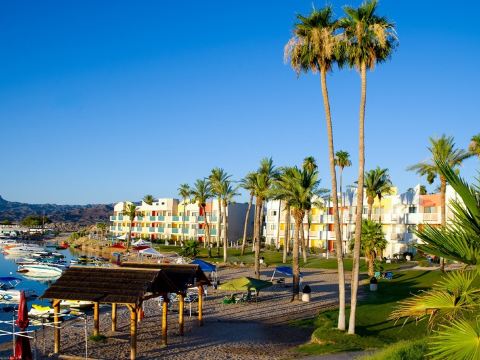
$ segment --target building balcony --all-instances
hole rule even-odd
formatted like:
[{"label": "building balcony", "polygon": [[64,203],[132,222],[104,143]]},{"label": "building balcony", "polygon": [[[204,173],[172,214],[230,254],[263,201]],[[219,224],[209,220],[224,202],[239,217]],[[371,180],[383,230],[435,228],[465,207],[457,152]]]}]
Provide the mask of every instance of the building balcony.
[{"label": "building balcony", "polygon": [[173,234],[178,234],[179,232],[179,228],[173,228],[171,229]]},{"label": "building balcony", "polygon": [[198,235],[204,235],[205,234],[205,230],[203,229],[198,229],[197,232]]},{"label": "building balcony", "polygon": [[203,216],[198,216],[197,219],[198,222],[204,222],[205,221],[205,217]]},{"label": "building balcony", "polygon": [[149,232],[153,233],[154,231],[155,233],[155,227],[149,227]]},{"label": "building balcony", "polygon": [[162,227],[157,227],[155,228],[157,233],[164,233],[164,228]]}]

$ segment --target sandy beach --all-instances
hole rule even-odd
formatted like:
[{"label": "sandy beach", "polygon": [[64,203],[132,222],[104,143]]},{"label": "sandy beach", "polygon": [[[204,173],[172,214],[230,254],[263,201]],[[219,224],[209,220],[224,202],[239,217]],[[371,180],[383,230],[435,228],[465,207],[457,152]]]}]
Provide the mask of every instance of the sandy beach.
[{"label": "sandy beach", "polygon": [[[210,289],[204,305],[204,326],[199,327],[196,317],[196,302],[192,306],[192,317],[189,317],[189,305],[185,305],[185,335],[180,337],[177,321],[177,306],[174,302],[169,311],[168,347],[161,346],[161,316],[159,304],[155,298],[144,303],[145,317],[140,323],[138,329],[138,359],[236,359],[240,360],[257,359],[287,359],[299,356],[292,352],[292,348],[309,340],[312,330],[291,326],[291,321],[312,317],[321,310],[334,306],[337,299],[336,273],[332,271],[306,269],[303,273],[303,282],[310,285],[312,289],[312,302],[291,302],[291,279],[287,279],[286,284],[277,284],[261,292],[257,302],[237,304],[222,304],[222,298],[229,293]],[[119,307],[117,332],[111,333],[110,306],[101,306],[100,333],[108,337],[105,341],[95,342],[88,340],[88,357],[98,359],[129,359],[129,315],[126,308]],[[85,321],[82,317],[63,322],[61,333],[61,355],[85,357]],[[53,332],[51,328],[36,331],[36,341],[37,359],[51,358],[53,350]],[[223,268],[219,273],[221,281],[240,276],[253,276],[253,268]],[[269,279],[274,269],[262,269],[262,279]],[[87,332],[91,336],[93,325],[93,319],[91,315],[87,319]],[[4,351],[0,356],[8,354]]]}]

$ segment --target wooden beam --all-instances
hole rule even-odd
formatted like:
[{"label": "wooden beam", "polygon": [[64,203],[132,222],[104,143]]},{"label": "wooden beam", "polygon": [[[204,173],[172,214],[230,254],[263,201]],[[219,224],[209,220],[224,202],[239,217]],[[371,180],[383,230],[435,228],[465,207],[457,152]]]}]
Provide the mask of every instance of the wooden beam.
[{"label": "wooden beam", "polygon": [[162,311],[162,344],[167,347],[167,340],[168,320],[168,298],[165,294],[165,296],[163,296]]},{"label": "wooden beam", "polygon": [[129,306],[130,310],[130,319],[131,317],[130,326],[130,358],[131,360],[135,360],[136,359],[137,347],[137,310],[135,306]]},{"label": "wooden beam", "polygon": [[112,325],[112,332],[116,332],[117,330],[117,305],[116,303],[112,303],[111,318],[112,322],[111,327]]},{"label": "wooden beam", "polygon": [[178,295],[179,299],[178,306],[178,310],[179,318],[178,316],[179,326],[179,333],[182,337],[184,334],[184,295],[183,293]]},{"label": "wooden beam", "polygon": [[98,336],[99,334],[99,304],[98,302],[94,302],[94,325],[93,334],[94,336]]},{"label": "wooden beam", "polygon": [[60,350],[60,324],[59,320],[60,304],[60,300],[54,300],[53,304],[54,314],[54,352],[55,354],[59,354]]},{"label": "wooden beam", "polygon": [[198,318],[199,326],[203,326],[203,285],[199,285],[198,288]]}]

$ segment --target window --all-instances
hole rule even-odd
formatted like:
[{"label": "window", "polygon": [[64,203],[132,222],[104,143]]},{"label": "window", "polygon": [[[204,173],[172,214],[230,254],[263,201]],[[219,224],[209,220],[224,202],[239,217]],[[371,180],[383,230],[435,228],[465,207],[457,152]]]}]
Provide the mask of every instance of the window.
[{"label": "window", "polygon": [[436,207],[434,206],[428,206],[430,207],[425,207],[424,209],[424,213],[436,213]]},{"label": "window", "polygon": [[270,230],[275,230],[276,228],[276,224],[270,224]]},{"label": "window", "polygon": [[276,210],[272,210],[271,213],[272,216],[276,216],[277,215],[277,211]]},{"label": "window", "polygon": [[411,214],[416,213],[417,211],[417,210],[416,206],[411,206],[413,205],[409,206],[408,212]]}]

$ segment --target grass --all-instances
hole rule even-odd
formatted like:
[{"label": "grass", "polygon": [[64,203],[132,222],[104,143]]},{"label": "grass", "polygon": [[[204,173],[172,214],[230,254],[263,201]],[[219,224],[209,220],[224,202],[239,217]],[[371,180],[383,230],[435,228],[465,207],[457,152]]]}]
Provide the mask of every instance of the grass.
[{"label": "grass", "polygon": [[[320,255],[310,255],[306,264],[304,264],[303,260],[300,260],[300,265],[302,268],[317,269],[329,269],[333,270],[337,269],[337,262],[336,258],[331,258],[327,259]],[[254,264],[254,254],[251,250],[251,246],[247,248],[245,253],[242,257],[240,249],[230,248],[227,251],[229,263],[242,263],[250,265]],[[265,258],[265,263],[269,266],[281,265],[282,263],[283,255],[281,251],[269,250],[265,250],[260,254]],[[215,262],[223,262],[223,249],[220,249],[219,255],[216,248],[212,249],[212,257],[208,257],[208,249],[201,247],[198,257],[206,261]],[[182,249],[178,246],[155,245],[156,249],[162,252],[178,252]],[[395,270],[401,266],[397,263],[390,264],[384,264],[384,270]],[[346,258],[344,261],[345,270],[350,271],[352,270],[352,259]],[[367,271],[366,264],[362,261],[360,265],[360,271]],[[287,263],[291,264],[291,257],[287,257]]]},{"label": "grass", "polygon": [[105,335],[101,334],[97,335],[93,335],[89,336],[89,340],[96,342],[102,342],[107,340],[107,337]]},{"label": "grass", "polygon": [[335,329],[338,314],[337,310],[323,312],[317,318],[295,323],[296,326],[306,326],[314,328],[311,342],[299,347],[298,351],[305,354],[319,354],[337,352],[363,350],[382,347],[402,340],[421,339],[427,335],[426,322],[415,323],[414,319],[406,322],[395,322],[387,319],[399,300],[409,297],[413,293],[430,288],[431,284],[440,279],[441,275],[440,271],[413,271],[409,270],[395,274],[393,280],[379,280],[378,292],[368,292],[365,299],[361,301],[357,307],[356,335],[349,335]]},{"label": "grass", "polygon": [[406,360],[404,359],[413,360],[423,360],[428,352],[427,344],[425,339],[421,339],[418,340],[401,341],[387,347],[377,352],[372,355],[365,356],[360,359],[362,360]]}]

